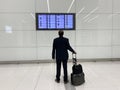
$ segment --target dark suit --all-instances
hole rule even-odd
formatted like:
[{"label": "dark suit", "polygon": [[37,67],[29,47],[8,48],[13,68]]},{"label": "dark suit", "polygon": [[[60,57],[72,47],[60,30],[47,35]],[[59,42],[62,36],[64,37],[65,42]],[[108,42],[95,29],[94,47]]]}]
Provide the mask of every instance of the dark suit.
[{"label": "dark suit", "polygon": [[53,42],[53,43],[52,58],[55,59],[56,58],[57,69],[56,78],[59,79],[60,79],[61,69],[61,62],[63,62],[64,76],[64,80],[67,80],[68,79],[67,68],[67,63],[69,55],[68,54],[68,50],[69,50],[74,53],[74,51],[71,47],[69,43],[69,40],[67,38],[63,37],[57,37],[59,38],[55,38]]}]

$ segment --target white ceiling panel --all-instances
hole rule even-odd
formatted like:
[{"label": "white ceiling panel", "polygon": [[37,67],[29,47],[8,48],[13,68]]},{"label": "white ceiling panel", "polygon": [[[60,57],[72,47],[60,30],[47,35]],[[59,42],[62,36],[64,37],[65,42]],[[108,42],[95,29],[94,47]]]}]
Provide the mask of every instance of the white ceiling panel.
[{"label": "white ceiling panel", "polygon": [[47,4],[47,0],[36,0],[36,12],[48,12]]},{"label": "white ceiling panel", "polygon": [[34,0],[0,0],[0,12],[34,12],[35,10],[35,4]]},{"label": "white ceiling panel", "polygon": [[46,12],[55,13],[75,13],[75,0],[37,0],[36,3],[36,12],[43,12],[48,13]]},{"label": "white ceiling panel", "polygon": [[112,0],[76,0],[76,13],[112,13]]}]

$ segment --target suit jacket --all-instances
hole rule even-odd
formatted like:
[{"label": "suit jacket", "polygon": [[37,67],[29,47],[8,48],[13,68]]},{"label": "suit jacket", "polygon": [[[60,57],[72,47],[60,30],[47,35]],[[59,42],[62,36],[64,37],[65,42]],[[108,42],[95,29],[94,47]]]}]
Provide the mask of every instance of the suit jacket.
[{"label": "suit jacket", "polygon": [[59,38],[55,38],[53,42],[52,56],[53,59],[57,58],[55,59],[58,60],[68,60],[68,56],[69,58],[68,54],[68,50],[69,50],[74,53],[74,51],[71,47],[69,43],[69,39],[64,37],[57,37]]}]

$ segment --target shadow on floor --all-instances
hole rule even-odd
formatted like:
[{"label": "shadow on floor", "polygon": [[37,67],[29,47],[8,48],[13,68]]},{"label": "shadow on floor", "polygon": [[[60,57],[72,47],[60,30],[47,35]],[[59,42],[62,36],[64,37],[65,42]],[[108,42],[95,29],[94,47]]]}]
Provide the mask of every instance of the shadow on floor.
[{"label": "shadow on floor", "polygon": [[75,86],[71,85],[71,83],[66,83],[68,84],[64,84],[65,88],[65,90],[76,90]]}]

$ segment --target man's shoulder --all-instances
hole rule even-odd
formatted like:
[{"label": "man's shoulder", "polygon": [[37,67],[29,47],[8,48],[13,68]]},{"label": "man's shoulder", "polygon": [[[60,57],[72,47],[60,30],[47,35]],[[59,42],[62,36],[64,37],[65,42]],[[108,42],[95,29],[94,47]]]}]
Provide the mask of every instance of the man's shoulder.
[{"label": "man's shoulder", "polygon": [[[64,37],[61,38],[65,40],[70,40],[68,38]],[[62,39],[59,37],[58,37],[53,40],[57,40]]]},{"label": "man's shoulder", "polygon": [[64,37],[62,37],[66,40],[70,40],[68,38]]},{"label": "man's shoulder", "polygon": [[53,39],[56,40],[60,38],[58,37],[56,38]]}]

